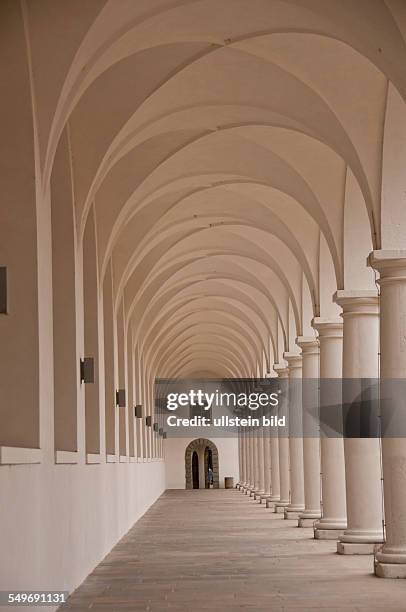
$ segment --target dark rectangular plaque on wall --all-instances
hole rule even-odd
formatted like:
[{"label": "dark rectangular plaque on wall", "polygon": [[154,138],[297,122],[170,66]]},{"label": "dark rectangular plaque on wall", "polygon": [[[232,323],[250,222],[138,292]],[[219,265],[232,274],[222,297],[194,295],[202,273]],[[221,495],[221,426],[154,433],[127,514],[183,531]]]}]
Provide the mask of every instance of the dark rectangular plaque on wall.
[{"label": "dark rectangular plaque on wall", "polygon": [[116,406],[121,407],[125,407],[126,405],[126,393],[125,389],[120,389],[116,391]]},{"label": "dark rectangular plaque on wall", "polygon": [[146,426],[151,427],[152,425],[152,416],[148,415],[147,417],[146,415]]},{"label": "dark rectangular plaque on wall", "polygon": [[86,384],[90,383],[94,383],[94,359],[91,357],[86,357],[80,360],[80,374],[81,382]]},{"label": "dark rectangular plaque on wall", "polygon": [[136,418],[142,418],[143,414],[142,413],[142,405],[140,404],[138,404],[134,406],[134,414]]},{"label": "dark rectangular plaque on wall", "polygon": [[7,314],[7,268],[3,266],[0,266],[0,314]]}]

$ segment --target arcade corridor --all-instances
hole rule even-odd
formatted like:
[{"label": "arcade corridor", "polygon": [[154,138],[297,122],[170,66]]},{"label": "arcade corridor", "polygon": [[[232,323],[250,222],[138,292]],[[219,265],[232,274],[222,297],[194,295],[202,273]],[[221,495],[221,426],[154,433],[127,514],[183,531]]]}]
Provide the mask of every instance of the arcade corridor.
[{"label": "arcade corridor", "polygon": [[[406,388],[406,328],[406,0],[0,0],[0,612],[2,595],[72,593],[70,609],[99,611],[300,610],[406,611]],[[230,415],[239,417],[242,407],[258,411],[264,390],[276,385],[278,426],[268,436],[249,421],[237,431],[219,425],[218,381],[227,380],[256,401],[230,404]],[[195,429],[193,417],[212,415],[215,431]],[[347,431],[347,408],[355,408],[357,435]],[[175,396],[167,391],[174,380],[180,386]],[[328,381],[333,381],[333,398],[327,393]],[[231,481],[241,489],[223,490]]]}]

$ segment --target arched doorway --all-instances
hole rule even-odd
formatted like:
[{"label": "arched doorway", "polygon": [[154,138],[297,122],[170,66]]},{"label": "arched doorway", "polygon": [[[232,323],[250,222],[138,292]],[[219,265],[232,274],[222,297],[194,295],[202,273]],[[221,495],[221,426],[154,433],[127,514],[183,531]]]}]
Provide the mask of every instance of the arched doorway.
[{"label": "arched doorway", "polygon": [[192,460],[192,485],[193,489],[198,489],[199,487],[199,462],[198,453],[195,451],[193,451]]},{"label": "arched doorway", "polygon": [[213,488],[219,488],[219,459],[217,447],[211,440],[200,438],[191,442],[186,449],[185,454],[185,489],[204,488],[209,488],[208,472],[210,466],[213,473]]}]

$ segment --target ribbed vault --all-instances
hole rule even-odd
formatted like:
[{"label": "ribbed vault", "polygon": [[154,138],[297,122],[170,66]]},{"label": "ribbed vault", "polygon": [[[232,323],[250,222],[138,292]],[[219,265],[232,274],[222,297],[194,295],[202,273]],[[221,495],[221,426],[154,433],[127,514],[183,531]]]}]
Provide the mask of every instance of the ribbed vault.
[{"label": "ribbed vault", "polygon": [[[406,58],[405,32],[401,6],[397,1],[321,2],[317,0],[207,0],[118,2],[93,0],[78,10],[76,1],[62,4],[56,15],[50,2],[27,2],[24,17],[28,30],[36,104],[37,164],[41,171],[44,198],[58,172],[56,160],[67,151],[72,173],[72,202],[78,251],[85,247],[87,227],[94,224],[98,295],[113,299],[114,330],[122,329],[122,345],[141,358],[146,387],[158,376],[180,375],[197,370],[249,376],[270,370],[286,351],[296,351],[295,337],[312,334],[311,318],[338,314],[330,296],[336,289],[373,287],[371,273],[365,266],[365,253],[389,240],[401,247],[405,239],[393,231],[402,212],[386,212],[384,156],[394,149],[384,131],[394,115],[405,120],[406,79],[400,58]],[[47,23],[47,45],[42,44],[41,29]],[[57,40],[64,27],[63,46]],[[350,232],[355,219],[358,233]]]}]

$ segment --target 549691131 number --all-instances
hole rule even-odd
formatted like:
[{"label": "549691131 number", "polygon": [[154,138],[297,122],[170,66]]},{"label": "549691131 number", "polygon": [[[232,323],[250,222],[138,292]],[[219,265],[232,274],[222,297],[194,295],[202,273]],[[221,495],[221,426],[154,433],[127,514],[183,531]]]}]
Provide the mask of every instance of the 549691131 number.
[{"label": "549691131 number", "polygon": [[66,603],[69,593],[66,591],[4,591],[0,593],[0,605],[21,606],[27,605],[50,606],[60,605]]}]

